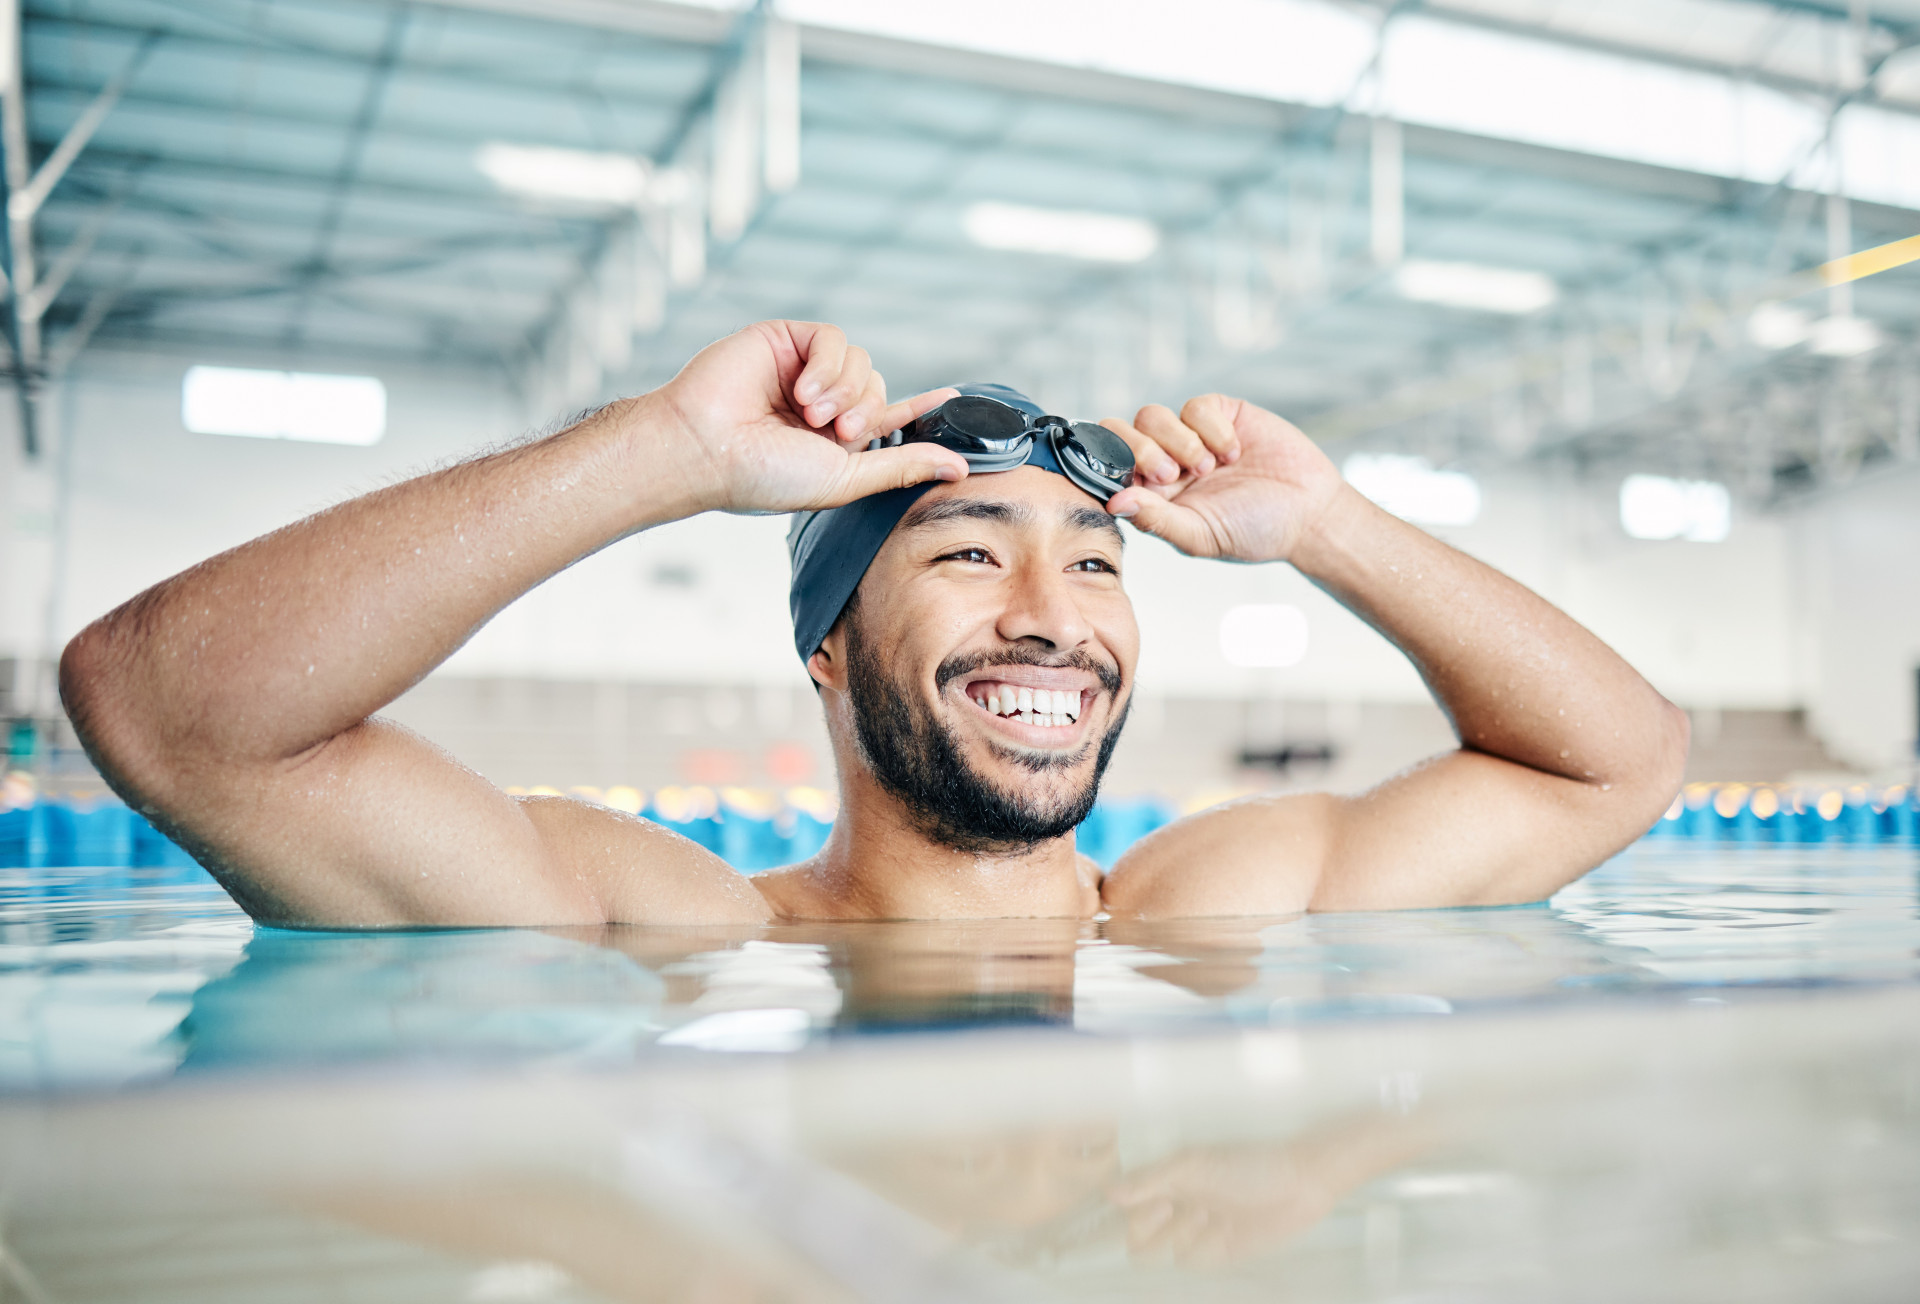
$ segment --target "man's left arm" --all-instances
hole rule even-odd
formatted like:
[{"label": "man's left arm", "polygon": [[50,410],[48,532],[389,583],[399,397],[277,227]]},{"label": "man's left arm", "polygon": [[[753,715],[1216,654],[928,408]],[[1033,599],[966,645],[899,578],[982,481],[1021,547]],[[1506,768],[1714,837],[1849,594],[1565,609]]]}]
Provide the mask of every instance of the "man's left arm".
[{"label": "man's left arm", "polygon": [[[1246,561],[1287,561],[1400,647],[1414,663],[1454,725],[1461,745],[1354,797],[1315,794],[1249,799],[1194,816],[1146,840],[1117,864],[1104,892],[1116,914],[1231,914],[1515,903],[1542,899],[1633,841],[1659,817],[1678,788],[1687,753],[1687,718],[1592,633],[1527,588],[1375,506],[1342,482],[1332,464],[1298,431],[1272,414],[1236,400],[1209,396],[1190,402],[1178,418],[1164,408],[1143,410],[1136,427],[1119,427],[1152,464],[1156,453],[1173,455],[1183,472],[1174,485],[1123,491],[1110,506],[1191,555]],[[1217,466],[1195,475],[1195,449],[1205,446]]]}]

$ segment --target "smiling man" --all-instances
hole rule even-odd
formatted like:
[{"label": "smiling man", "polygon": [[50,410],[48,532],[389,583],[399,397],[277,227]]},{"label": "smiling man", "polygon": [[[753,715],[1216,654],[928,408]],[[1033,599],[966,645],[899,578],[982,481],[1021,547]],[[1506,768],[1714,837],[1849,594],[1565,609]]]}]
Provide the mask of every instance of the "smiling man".
[{"label": "smiling man", "polygon": [[[1672,799],[1686,755],[1686,718],[1592,635],[1523,587],[1370,505],[1308,440],[1272,413],[1217,395],[1096,427],[1066,426],[999,386],[946,390],[890,405],[866,354],[828,325],[774,321],[716,342],[659,391],[606,407],[560,434],[366,495],[221,555],[144,592],[82,631],[62,658],[62,695],[88,751],[117,791],[200,858],[256,919],[293,926],[751,922],[807,918],[1219,915],[1518,902],[1542,898],[1638,836]],[[509,796],[422,739],[374,714],[438,665],[502,607],[561,569],[627,535],[704,511],[793,511],[795,645],[820,693],[838,768],[842,814],[818,857],[751,880],[659,825],[578,801]],[[1201,812],[1142,841],[1105,877],[1072,844],[1127,715],[1140,636],[1124,586],[1118,516],[1195,557],[1294,565],[1406,651],[1453,720],[1461,746],[1362,795],[1262,797]]]}]

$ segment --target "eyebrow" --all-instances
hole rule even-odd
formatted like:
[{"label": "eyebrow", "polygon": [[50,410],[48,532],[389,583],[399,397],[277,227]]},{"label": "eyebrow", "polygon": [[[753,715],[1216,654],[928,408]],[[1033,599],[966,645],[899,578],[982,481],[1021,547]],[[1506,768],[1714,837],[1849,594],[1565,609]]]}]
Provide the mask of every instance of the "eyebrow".
[{"label": "eyebrow", "polygon": [[[930,502],[923,500],[910,509],[900,523],[899,529],[912,530],[956,520],[977,520],[1009,525],[1030,525],[1036,517],[1032,507],[1024,503],[970,498],[950,498]],[[1124,538],[1112,516],[1096,508],[1077,506],[1063,512],[1063,521],[1071,529],[1105,532],[1124,548]]]}]

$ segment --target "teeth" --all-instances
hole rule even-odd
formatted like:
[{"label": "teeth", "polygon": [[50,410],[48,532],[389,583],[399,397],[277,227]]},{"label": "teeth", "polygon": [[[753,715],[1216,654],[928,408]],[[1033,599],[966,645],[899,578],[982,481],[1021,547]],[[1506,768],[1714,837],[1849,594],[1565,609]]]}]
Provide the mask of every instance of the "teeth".
[{"label": "teeth", "polygon": [[1025,723],[1047,728],[1063,728],[1077,721],[1082,710],[1081,695],[1077,690],[1073,692],[1012,686],[1003,683],[980,688],[972,700],[989,713],[1019,720]]}]

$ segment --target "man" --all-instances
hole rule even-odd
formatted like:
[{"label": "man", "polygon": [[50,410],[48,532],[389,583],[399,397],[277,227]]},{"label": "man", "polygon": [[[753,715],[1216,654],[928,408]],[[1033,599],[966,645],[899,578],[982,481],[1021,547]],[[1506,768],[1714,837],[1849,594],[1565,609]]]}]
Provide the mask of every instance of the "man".
[{"label": "man", "polygon": [[[1306,438],[1272,413],[1216,395],[1106,425],[1132,448],[1137,473],[1102,503],[1051,459],[971,475],[961,454],[935,441],[868,446],[957,396],[943,390],[890,406],[868,356],[828,325],[773,321],[710,345],[662,389],[606,407],[559,434],[353,500],[224,554],[140,594],[81,633],[62,658],[62,692],[81,739],[114,788],[197,855],[256,919],[294,926],[523,925],[603,922],[754,923],[783,918],[1212,915],[1522,902],[1546,896],[1644,832],[1677,789],[1686,749],[1686,720],[1608,648],[1533,593],[1370,505]],[[698,513],[827,510],[797,531],[795,610],[802,654],[821,695],[839,774],[841,813],[826,848],[811,861],[750,880],[657,824],[569,799],[512,798],[416,736],[373,714],[427,674],[503,606],[562,568],[634,532]],[[1361,795],[1263,797],[1206,811],[1146,838],[1103,878],[1072,846],[1132,694],[1139,633],[1123,585],[1118,516],[1196,557],[1294,565],[1404,649],[1454,720],[1462,746]]]}]

